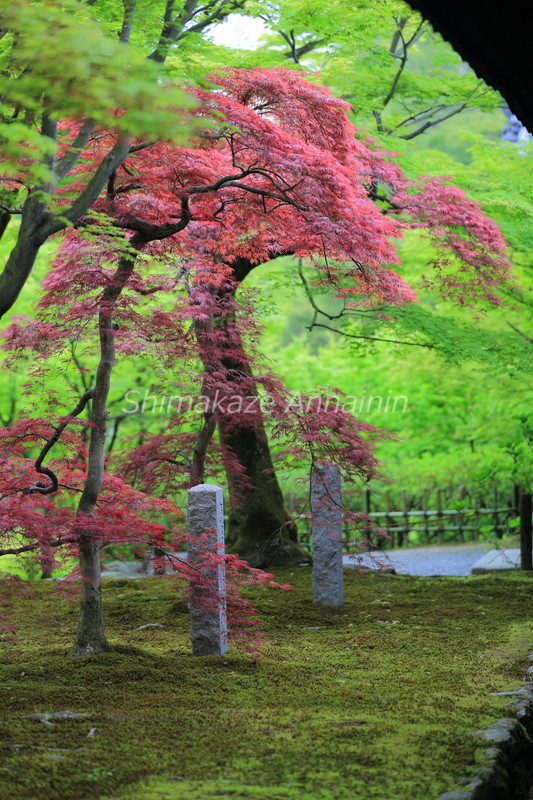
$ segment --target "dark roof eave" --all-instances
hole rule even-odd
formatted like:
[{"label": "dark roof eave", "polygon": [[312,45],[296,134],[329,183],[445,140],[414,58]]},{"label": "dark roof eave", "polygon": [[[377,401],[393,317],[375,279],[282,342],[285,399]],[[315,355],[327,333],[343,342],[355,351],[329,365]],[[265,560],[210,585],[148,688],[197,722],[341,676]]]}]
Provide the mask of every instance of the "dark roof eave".
[{"label": "dark roof eave", "polygon": [[533,93],[531,87],[531,77],[533,73],[533,49],[530,43],[530,24],[531,4],[522,0],[510,0],[498,7],[493,7],[488,3],[477,0],[407,0],[409,5],[420,12],[469,64],[480,78],[500,92],[512,111],[529,131],[533,133]]}]

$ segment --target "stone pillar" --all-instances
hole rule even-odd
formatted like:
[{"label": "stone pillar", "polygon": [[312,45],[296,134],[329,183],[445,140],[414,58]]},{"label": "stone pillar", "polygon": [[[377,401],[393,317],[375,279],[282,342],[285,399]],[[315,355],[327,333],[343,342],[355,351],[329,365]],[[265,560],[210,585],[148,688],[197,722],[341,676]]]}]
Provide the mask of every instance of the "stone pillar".
[{"label": "stone pillar", "polygon": [[328,464],[319,464],[311,470],[311,499],[313,550],[313,600],[315,604],[329,606],[342,605],[344,601],[343,587],[342,540],[342,507],[340,471],[338,467]]},{"label": "stone pillar", "polygon": [[187,561],[193,566],[197,565],[201,570],[201,576],[207,580],[192,581],[190,601],[192,651],[194,656],[223,655],[228,649],[226,607],[225,567],[222,563],[214,566],[201,566],[207,552],[214,553],[224,553],[223,493],[221,488],[210,484],[202,484],[189,489],[186,525],[187,533],[197,536],[204,535],[208,537],[202,542],[189,541]]}]

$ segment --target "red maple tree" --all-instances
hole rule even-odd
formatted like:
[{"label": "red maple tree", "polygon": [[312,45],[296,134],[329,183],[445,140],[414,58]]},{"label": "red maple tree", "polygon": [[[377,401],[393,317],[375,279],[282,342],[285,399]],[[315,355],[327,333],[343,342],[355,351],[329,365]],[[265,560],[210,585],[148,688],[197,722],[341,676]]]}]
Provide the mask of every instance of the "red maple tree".
[{"label": "red maple tree", "polygon": [[[109,180],[106,190],[65,236],[47,277],[36,320],[15,320],[5,332],[5,345],[13,358],[32,349],[38,372],[50,358],[81,342],[98,343],[98,364],[94,383],[69,414],[57,423],[58,404],[48,417],[20,421],[0,434],[0,450],[3,460],[0,528],[7,539],[23,535],[25,543],[0,552],[28,549],[48,558],[52,549],[75,548],[79,554],[82,589],[81,615],[74,652],[81,655],[105,648],[100,583],[100,548],[107,542],[162,544],[163,528],[149,517],[174,512],[164,494],[177,475],[184,475],[184,486],[202,481],[214,431],[221,429],[219,451],[235,501],[232,510],[236,550],[262,564],[301,556],[273,469],[260,403],[254,402],[250,415],[230,405],[238,399],[268,397],[277,435],[288,441],[287,455],[313,461],[338,458],[350,478],[374,475],[375,462],[369,440],[379,432],[338,410],[310,409],[304,417],[287,411],[286,393],[277,378],[256,359],[258,328],[252,306],[235,296],[242,281],[255,267],[283,254],[309,261],[316,269],[316,284],[326,286],[349,306],[415,301],[415,294],[391,266],[400,267],[394,243],[406,226],[421,228],[436,241],[436,280],[446,295],[461,302],[498,302],[497,287],[510,276],[504,242],[496,226],[465,194],[445,180],[408,181],[390,154],[377,152],[372,143],[357,136],[348,119],[349,106],[291,70],[227,70],[209,77],[214,89],[194,91],[200,103],[196,132],[188,147],[139,142]],[[180,415],[169,420],[167,432],[145,437],[141,446],[123,455],[119,475],[111,473],[105,452],[107,409],[114,361],[152,351],[165,366],[197,376],[198,391],[205,400],[201,429],[191,436]],[[98,162],[114,135],[112,131],[96,131],[58,200],[58,208],[84,185],[87,163]],[[91,406],[87,423],[79,423],[78,415]],[[61,455],[43,466],[51,450]],[[79,497],[74,511],[65,499]],[[83,435],[74,435],[74,421]]]}]

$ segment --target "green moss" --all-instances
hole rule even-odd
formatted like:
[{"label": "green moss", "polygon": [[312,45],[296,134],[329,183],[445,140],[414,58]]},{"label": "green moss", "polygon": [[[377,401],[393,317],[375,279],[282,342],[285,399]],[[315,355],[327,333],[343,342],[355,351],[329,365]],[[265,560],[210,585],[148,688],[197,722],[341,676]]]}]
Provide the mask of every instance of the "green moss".
[{"label": "green moss", "polygon": [[[51,583],[35,584],[31,595],[11,599],[18,630],[18,642],[7,644],[1,665],[0,780],[11,800],[117,798],[124,800],[205,800],[218,797],[261,798],[427,800],[453,788],[458,777],[472,773],[483,762],[485,743],[473,734],[501,716],[511,715],[507,697],[496,697],[491,693],[515,689],[524,678],[527,654],[533,647],[531,580],[522,575],[484,576],[467,579],[424,579],[347,573],[345,607],[320,609],[311,604],[310,570],[280,571],[275,577],[296,587],[290,593],[251,589],[248,596],[260,607],[270,641],[259,663],[234,651],[224,658],[192,658],[189,652],[187,607],[177,596],[171,579],[106,581],[104,590],[108,637],[116,650],[83,661],[67,656],[77,623],[77,603],[52,594]],[[64,711],[91,713],[87,718],[55,720],[51,726],[29,718],[30,713]],[[153,621],[165,627],[138,629]]]}]

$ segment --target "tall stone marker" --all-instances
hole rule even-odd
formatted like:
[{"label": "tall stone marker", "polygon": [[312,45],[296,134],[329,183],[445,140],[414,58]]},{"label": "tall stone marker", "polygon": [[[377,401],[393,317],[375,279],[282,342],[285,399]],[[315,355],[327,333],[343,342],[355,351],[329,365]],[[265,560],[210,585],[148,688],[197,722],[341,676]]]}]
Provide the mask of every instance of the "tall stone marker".
[{"label": "tall stone marker", "polygon": [[203,542],[189,542],[187,560],[193,566],[201,567],[201,574],[206,580],[191,584],[191,602],[190,606],[192,651],[194,656],[223,655],[228,650],[228,636],[226,610],[226,589],[225,568],[223,564],[201,566],[207,552],[214,553],[224,553],[223,493],[221,488],[210,484],[202,484],[189,489],[188,496],[186,531],[194,536],[203,536]]},{"label": "tall stone marker", "polygon": [[311,474],[311,497],[313,552],[313,600],[315,604],[327,606],[338,606],[344,603],[342,549],[342,507],[340,471],[338,467],[328,464],[320,464],[313,468]]}]

